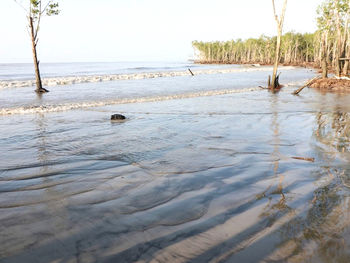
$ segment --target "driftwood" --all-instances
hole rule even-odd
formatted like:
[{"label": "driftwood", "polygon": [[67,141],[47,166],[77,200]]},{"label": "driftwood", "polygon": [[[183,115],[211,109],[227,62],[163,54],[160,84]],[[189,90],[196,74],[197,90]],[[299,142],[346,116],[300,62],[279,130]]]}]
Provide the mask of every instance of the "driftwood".
[{"label": "driftwood", "polygon": [[314,78],[308,81],[305,85],[300,88],[296,90],[291,94],[296,95],[298,95],[304,88],[309,86],[313,84],[313,82],[314,82],[318,79],[320,79],[320,77],[314,77]]},{"label": "driftwood", "polygon": [[291,157],[291,158],[299,160],[309,161],[310,162],[314,162],[315,160],[315,158],[301,157]]}]

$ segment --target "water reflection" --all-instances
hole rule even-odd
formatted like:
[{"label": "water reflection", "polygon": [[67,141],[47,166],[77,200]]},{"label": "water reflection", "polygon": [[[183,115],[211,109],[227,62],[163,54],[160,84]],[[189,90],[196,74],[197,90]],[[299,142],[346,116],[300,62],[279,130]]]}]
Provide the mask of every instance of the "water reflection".
[{"label": "water reflection", "polygon": [[40,174],[40,187],[43,187],[42,200],[47,200],[43,203],[45,207],[42,211],[42,219],[50,218],[47,228],[35,233],[31,238],[36,239],[37,243],[45,242],[54,239],[55,235],[67,229],[69,218],[68,213],[66,208],[67,202],[64,197],[64,193],[60,190],[57,180],[51,176],[55,172],[50,163],[55,160],[55,156],[50,153],[50,136],[48,118],[45,114],[37,114],[35,120],[37,134],[36,139],[37,159],[39,168],[38,174]]},{"label": "water reflection", "polygon": [[[318,162],[321,166],[312,170],[310,174],[304,173],[306,187],[310,183],[317,188],[309,192],[304,191],[302,196],[293,195],[293,190],[301,185],[297,183],[283,187],[283,183],[286,178],[281,170],[285,170],[285,161],[281,165],[280,152],[280,137],[284,135],[280,133],[280,122],[278,118],[278,97],[273,97],[271,102],[273,145],[273,154],[276,158],[273,167],[274,176],[278,176],[279,181],[274,191],[266,190],[264,196],[269,198],[269,204],[261,216],[269,219],[270,230],[261,229],[258,235],[263,236],[262,240],[244,249],[254,254],[254,250],[264,248],[272,253],[256,253],[256,260],[264,259],[268,261],[299,262],[347,262],[350,257],[349,247],[350,241],[349,233],[350,219],[350,202],[348,184],[346,183],[350,170],[348,166],[350,129],[350,114],[338,107],[333,111],[324,113],[317,113],[315,128],[313,134],[315,140],[314,151]],[[247,253],[242,252],[232,256],[231,260],[238,259],[244,255],[248,258]],[[276,243],[275,247],[266,244],[265,242]],[[279,199],[273,198],[276,194],[280,195]]]},{"label": "water reflection", "polygon": [[[273,148],[273,151],[271,155],[273,166],[273,177],[278,179],[277,185],[274,182],[266,189],[265,194],[270,190],[270,195],[267,196],[269,200],[269,204],[266,209],[262,215],[262,217],[268,217],[271,225],[275,221],[277,216],[279,212],[285,212],[285,210],[289,209],[286,202],[286,198],[283,185],[284,181],[284,174],[281,172],[279,172],[279,164],[281,159],[281,155],[279,150],[281,143],[280,137],[279,110],[279,102],[278,93],[271,93],[270,103],[272,116],[271,114],[271,140]],[[280,195],[279,200],[274,197],[278,195]]]},{"label": "water reflection", "polygon": [[[287,259],[293,262],[303,262],[307,259],[311,262],[348,262],[350,256],[349,247],[350,241],[349,236],[350,216],[349,195],[348,186],[346,182],[349,171],[348,165],[350,133],[350,115],[335,103],[334,111],[328,112],[318,112],[315,117],[315,128],[313,134],[315,141],[314,150],[321,167],[309,176],[315,176],[315,183],[318,187],[312,194],[312,200],[309,200],[309,207],[305,213],[301,213],[287,225],[281,228],[281,234],[286,238],[292,238],[292,240],[286,244],[284,248],[288,247],[293,251]],[[290,223],[294,224],[293,230],[291,233]],[[298,223],[299,227],[295,227]]]},{"label": "water reflection", "polygon": [[329,113],[325,113],[319,112],[316,117],[317,123],[317,128],[315,132],[315,136],[316,140],[325,145],[332,148],[334,151],[334,153],[339,152],[349,152],[350,132],[350,116],[348,112],[343,112],[339,110],[341,109],[337,109],[333,112]]},{"label": "water reflection", "polygon": [[[183,100],[180,114],[169,106],[166,110],[173,113],[159,115],[151,113],[142,119],[133,119],[122,125],[110,125],[109,120],[96,122],[105,118],[106,111],[90,112],[78,118],[75,113],[62,114],[62,121],[54,120],[53,115],[35,115],[33,158],[40,170],[20,181],[32,182],[32,187],[40,191],[35,205],[22,203],[16,212],[24,211],[19,221],[3,205],[0,217],[0,230],[4,231],[3,225],[8,224],[10,230],[1,236],[0,257],[6,257],[5,262],[210,262],[343,262],[349,255],[349,191],[344,182],[350,171],[347,160],[348,148],[341,150],[349,138],[347,130],[348,120],[347,111],[340,107],[333,111],[316,114],[299,108],[286,110],[286,96],[282,93],[261,95],[263,107],[254,112],[248,105],[256,105],[257,99],[249,95],[240,98],[243,102],[232,107],[232,103],[237,97],[220,97],[220,114],[206,114],[206,108],[192,109],[196,113],[184,119],[183,110],[194,106],[197,100]],[[315,163],[290,158],[305,151],[316,159]],[[185,172],[173,172],[165,167],[164,163],[172,163]],[[56,164],[54,160],[78,158],[85,160]],[[115,154],[133,156],[123,162],[116,161]],[[154,112],[154,103],[139,112]],[[157,163],[164,170],[160,176],[157,172]],[[22,196],[28,199],[32,196],[28,190]],[[173,105],[168,103],[156,105],[163,110],[164,106]],[[126,106],[126,110],[135,110],[135,105]],[[214,98],[203,98],[202,102],[214,101]],[[0,201],[6,200],[11,198],[5,193]],[[20,244],[20,249],[13,249],[12,244]],[[191,159],[190,165],[185,166],[187,159]],[[7,213],[9,220],[1,219]],[[214,104],[210,111],[217,112]],[[300,132],[301,127],[309,132]],[[136,161],[147,165],[136,165]],[[166,127],[159,132],[159,126]],[[19,228],[13,227],[18,222]]]}]

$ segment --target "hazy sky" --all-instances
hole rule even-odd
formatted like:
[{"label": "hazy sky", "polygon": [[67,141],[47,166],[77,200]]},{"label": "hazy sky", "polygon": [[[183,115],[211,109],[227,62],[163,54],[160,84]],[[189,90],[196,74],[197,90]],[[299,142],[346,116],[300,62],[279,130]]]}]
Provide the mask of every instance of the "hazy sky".
[{"label": "hazy sky", "polygon": [[[39,55],[41,62],[88,61],[164,61],[168,60],[179,61],[188,59],[193,53],[191,42],[195,40],[211,41],[216,40],[227,40],[241,38],[257,37],[263,34],[271,36],[276,34],[276,26],[273,18],[271,0],[120,0],[61,0],[61,14],[56,17],[48,17],[43,20],[38,48]],[[12,0],[0,0],[0,63],[17,62],[31,62],[31,48],[28,35],[26,31],[26,13]],[[292,30],[299,32],[313,32],[316,28],[315,16],[317,6],[323,1],[319,0],[289,0],[286,14],[284,32]],[[276,0],[277,4],[283,0]]]}]

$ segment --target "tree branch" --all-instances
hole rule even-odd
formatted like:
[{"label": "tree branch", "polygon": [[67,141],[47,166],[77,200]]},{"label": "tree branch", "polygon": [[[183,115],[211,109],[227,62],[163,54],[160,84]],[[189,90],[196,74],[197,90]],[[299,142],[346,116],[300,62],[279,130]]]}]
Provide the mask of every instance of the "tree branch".
[{"label": "tree branch", "polygon": [[35,31],[35,39],[37,39],[37,36],[40,28],[40,24],[42,13],[41,11],[42,5],[40,0],[39,10],[37,24]]},{"label": "tree branch", "polygon": [[284,0],[283,9],[282,7],[282,12],[280,20],[280,24],[281,30],[282,30],[284,18],[285,17],[285,13],[287,4],[287,0]]},{"label": "tree branch", "polygon": [[42,14],[44,14],[49,6],[52,2],[54,0],[52,0],[48,1],[48,2],[44,8],[43,9],[41,13]]},{"label": "tree branch", "polygon": [[19,0],[14,0],[14,2],[20,6],[25,12],[29,12],[28,11],[22,4],[17,1]]},{"label": "tree branch", "polygon": [[276,1],[272,0],[273,10],[275,19],[278,24],[279,24],[279,20],[277,14],[276,13],[275,2]]}]

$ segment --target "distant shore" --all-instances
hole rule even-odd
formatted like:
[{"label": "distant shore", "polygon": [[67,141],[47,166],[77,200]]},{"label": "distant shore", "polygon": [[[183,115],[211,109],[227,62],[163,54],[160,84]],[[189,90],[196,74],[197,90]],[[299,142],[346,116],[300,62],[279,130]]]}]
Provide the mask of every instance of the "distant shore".
[{"label": "distant shore", "polygon": [[[271,63],[263,63],[258,61],[242,62],[236,63],[221,61],[208,61],[198,60],[194,60],[194,63],[197,64],[209,65],[213,64],[230,65],[252,65],[269,66],[273,66],[273,64]],[[302,67],[307,68],[320,69],[320,67],[314,62],[303,62],[299,63],[281,63],[278,65],[283,66],[287,66]]]}]

